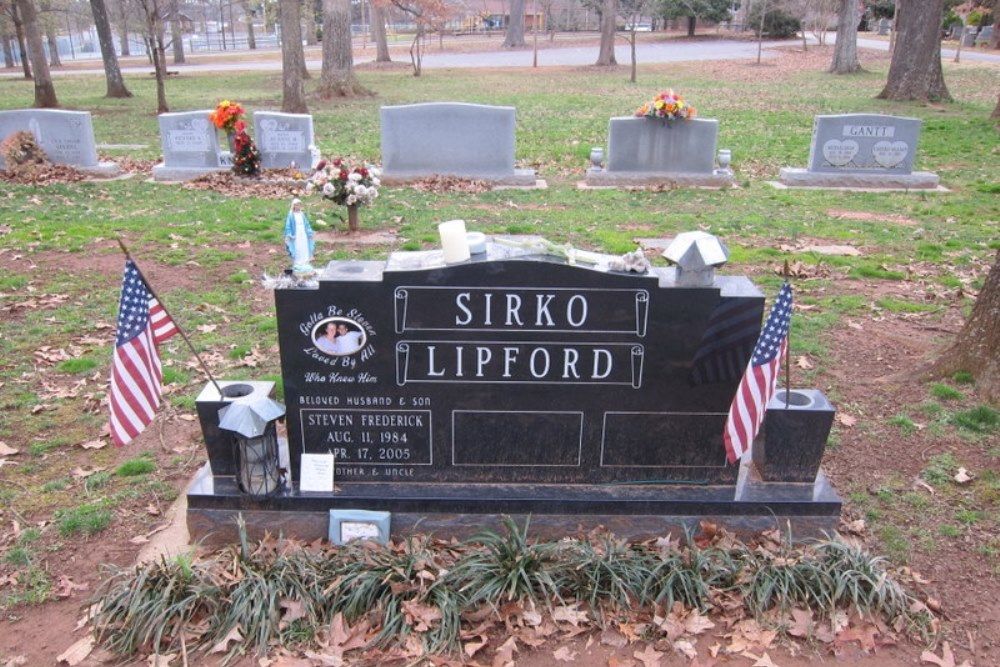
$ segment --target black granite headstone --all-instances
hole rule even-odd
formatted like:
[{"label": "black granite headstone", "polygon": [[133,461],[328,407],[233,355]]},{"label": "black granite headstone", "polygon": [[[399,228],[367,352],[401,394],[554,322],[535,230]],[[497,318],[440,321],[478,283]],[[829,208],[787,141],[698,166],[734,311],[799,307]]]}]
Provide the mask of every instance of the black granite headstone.
[{"label": "black granite headstone", "polygon": [[[410,270],[393,263],[333,263],[315,289],[288,289],[275,291],[293,478],[301,453],[335,453],[338,480],[366,482],[623,483],[665,482],[735,484],[737,467],[726,464],[722,428],[740,375],[709,379],[692,377],[714,311],[742,304],[752,313],[734,362],[742,371],[759,328],[763,297],[745,278],[720,278],[720,287],[682,288],[670,285],[665,274],[621,274],[535,258],[512,258]],[[343,343],[328,343],[323,333],[332,325],[345,331]]]},{"label": "black granite headstone", "polygon": [[[745,277],[716,276],[711,287],[679,287],[674,268],[658,268],[642,275],[611,271],[611,257],[581,252],[576,262],[490,243],[486,254],[457,265],[444,265],[439,251],[394,253],[387,262],[331,262],[312,287],[277,289],[275,295],[292,485],[276,497],[260,502],[240,494],[233,478],[203,469],[188,490],[189,530],[201,540],[231,534],[233,517],[243,513],[252,532],[279,531],[310,539],[324,536],[330,508],[391,511],[393,534],[417,530],[453,535],[471,532],[502,515],[533,516],[532,527],[555,534],[581,526],[604,525],[622,535],[660,534],[704,517],[726,518],[732,528],[763,529],[785,516],[808,534],[835,528],[841,502],[821,473],[812,485],[763,482],[750,465],[727,465],[722,437],[727,413],[759,333],[765,299]],[[304,454],[334,454],[336,487],[333,493],[302,491],[298,484]]]}]

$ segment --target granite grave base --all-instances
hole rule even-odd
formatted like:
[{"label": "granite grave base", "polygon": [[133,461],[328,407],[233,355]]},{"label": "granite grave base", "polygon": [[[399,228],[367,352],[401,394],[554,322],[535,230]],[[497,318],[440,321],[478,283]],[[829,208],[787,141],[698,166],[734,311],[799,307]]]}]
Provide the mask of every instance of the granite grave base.
[{"label": "granite grave base", "polygon": [[908,174],[879,172],[873,173],[843,173],[813,172],[803,168],[784,167],[780,170],[778,184],[785,187],[820,188],[907,190],[913,189],[932,190],[939,188],[939,175],[929,172],[913,172]]},{"label": "granite grave base", "polygon": [[185,182],[194,180],[207,174],[229,172],[232,168],[227,166],[222,166],[215,168],[193,167],[173,167],[162,164],[158,164],[153,167],[152,171],[153,177],[153,181],[160,182]]},{"label": "granite grave base", "polygon": [[433,174],[396,172],[390,173],[383,172],[379,179],[383,185],[398,186],[409,185],[435,176],[450,177],[472,180],[484,181],[494,186],[501,186],[527,188],[544,187],[544,181],[540,181],[533,169],[514,169],[512,174],[478,174],[474,175],[462,174]]},{"label": "granite grave base", "polygon": [[583,186],[591,188],[626,187],[667,187],[672,186],[690,188],[727,188],[735,186],[734,176],[732,172],[719,170],[713,173],[682,173],[634,172],[610,171],[606,169],[589,168]]},{"label": "granite grave base", "polygon": [[742,467],[737,485],[666,485],[448,484],[378,483],[337,482],[335,494],[300,493],[295,488],[261,502],[240,493],[233,477],[213,477],[208,464],[197,472],[188,490],[188,526],[192,541],[211,546],[229,544],[237,540],[236,519],[241,514],[253,539],[262,537],[265,533],[291,535],[306,541],[327,537],[330,508],[392,511],[391,530],[394,538],[416,533],[432,533],[439,538],[466,538],[485,528],[500,530],[502,516],[511,516],[521,523],[529,516],[532,536],[553,540],[601,526],[621,537],[635,539],[682,533],[685,528],[696,528],[701,520],[711,520],[744,537],[772,528],[791,529],[794,540],[815,537],[837,529],[842,502],[821,471],[814,484],[764,483],[751,464]]}]

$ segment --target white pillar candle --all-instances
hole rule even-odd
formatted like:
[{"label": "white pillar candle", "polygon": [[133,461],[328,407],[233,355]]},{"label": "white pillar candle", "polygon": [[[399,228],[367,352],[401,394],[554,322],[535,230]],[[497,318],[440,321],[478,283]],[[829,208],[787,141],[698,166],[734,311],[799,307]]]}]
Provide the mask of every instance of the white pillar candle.
[{"label": "white pillar candle", "polygon": [[470,259],[470,252],[466,234],[465,220],[458,219],[444,222],[438,225],[442,248],[444,263],[452,264],[466,261]]}]

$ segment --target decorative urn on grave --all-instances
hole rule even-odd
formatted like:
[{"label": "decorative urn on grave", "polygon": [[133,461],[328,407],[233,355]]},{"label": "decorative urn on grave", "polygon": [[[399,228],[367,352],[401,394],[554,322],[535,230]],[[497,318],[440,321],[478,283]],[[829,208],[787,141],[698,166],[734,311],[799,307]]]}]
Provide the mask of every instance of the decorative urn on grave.
[{"label": "decorative urn on grave", "polygon": [[764,480],[771,482],[815,483],[835,414],[835,408],[821,391],[814,389],[779,389],[767,406],[761,437],[754,442],[752,457],[754,463]]}]

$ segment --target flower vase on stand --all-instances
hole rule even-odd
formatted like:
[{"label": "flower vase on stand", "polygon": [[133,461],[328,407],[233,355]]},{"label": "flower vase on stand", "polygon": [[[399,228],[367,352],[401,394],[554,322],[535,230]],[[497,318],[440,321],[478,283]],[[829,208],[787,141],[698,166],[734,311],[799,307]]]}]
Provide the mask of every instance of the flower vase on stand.
[{"label": "flower vase on stand", "polygon": [[359,206],[355,204],[356,205],[347,205],[348,217],[348,227],[351,232],[356,232],[359,228],[359,216],[358,212]]}]

